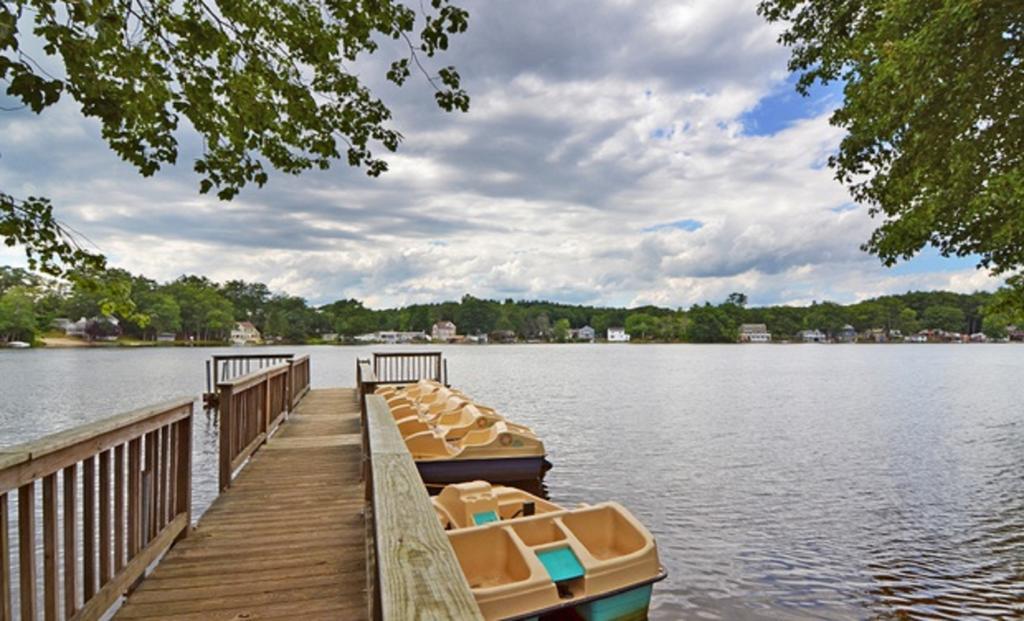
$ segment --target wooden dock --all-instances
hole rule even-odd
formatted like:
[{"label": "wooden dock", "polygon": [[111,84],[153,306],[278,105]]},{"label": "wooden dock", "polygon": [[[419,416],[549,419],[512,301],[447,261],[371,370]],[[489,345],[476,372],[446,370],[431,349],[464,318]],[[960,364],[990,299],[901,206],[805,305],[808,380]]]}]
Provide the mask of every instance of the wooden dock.
[{"label": "wooden dock", "polygon": [[353,389],[311,390],[276,433],[252,458],[225,493],[219,496],[186,539],[174,547],[121,608],[115,619],[313,619],[363,619],[368,615],[365,538],[358,401]]},{"label": "wooden dock", "polygon": [[218,376],[216,385],[219,495],[195,526],[191,514],[194,397],[184,397],[112,417],[0,451],[0,621],[47,619],[95,620],[114,614],[117,619],[211,619],[229,621],[269,619],[459,619],[483,621],[478,607],[385,401],[372,393],[378,385],[412,383],[421,378],[446,379],[446,368],[439,353],[374,354],[374,361],[357,361],[357,387],[310,390],[310,357],[276,356],[272,363],[235,377]]}]

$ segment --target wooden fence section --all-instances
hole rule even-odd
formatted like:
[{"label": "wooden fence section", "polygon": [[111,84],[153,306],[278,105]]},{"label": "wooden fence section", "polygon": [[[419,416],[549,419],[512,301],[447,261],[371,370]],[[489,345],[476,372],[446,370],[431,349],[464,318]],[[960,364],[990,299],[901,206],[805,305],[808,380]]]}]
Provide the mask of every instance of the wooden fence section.
[{"label": "wooden fence section", "polygon": [[[42,611],[44,619],[96,619],[102,616],[163,552],[189,533],[193,399],[183,398],[96,422],[0,452],[0,619],[12,619],[17,608],[22,620],[35,620]],[[7,496],[16,489],[17,495],[15,543],[9,540],[11,501]],[[42,535],[41,577],[37,536]],[[42,484],[41,512],[38,502],[37,482]]]},{"label": "wooden fence section", "polygon": [[290,364],[281,364],[218,384],[219,438],[219,483],[221,492],[230,486],[234,473],[267,440],[293,405],[293,390],[289,377]]},{"label": "wooden fence section", "polygon": [[214,501],[186,540],[175,546],[132,594],[115,619],[178,621],[201,619],[230,620],[250,619],[357,620],[368,617],[363,487],[359,475],[359,415],[354,389],[320,389],[310,391],[266,444],[238,474],[231,487]]},{"label": "wooden fence section", "polygon": [[411,383],[424,379],[430,379],[447,384],[447,364],[440,352],[393,352],[381,353],[373,353],[373,371],[379,383],[388,383],[401,384]]}]

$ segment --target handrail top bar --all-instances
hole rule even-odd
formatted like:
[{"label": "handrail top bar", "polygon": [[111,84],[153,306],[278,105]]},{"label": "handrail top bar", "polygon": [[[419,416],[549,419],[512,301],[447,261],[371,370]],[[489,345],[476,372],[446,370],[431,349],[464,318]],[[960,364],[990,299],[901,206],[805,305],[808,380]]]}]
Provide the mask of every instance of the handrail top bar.
[{"label": "handrail top bar", "polygon": [[296,354],[290,353],[268,354],[214,354],[211,358],[219,360],[240,359],[254,359],[277,358],[294,358]]},{"label": "handrail top bar", "polygon": [[310,354],[303,354],[303,355],[295,357],[293,355],[293,363],[296,363],[301,362],[310,358]]},{"label": "handrail top bar", "polygon": [[[108,433],[134,424],[160,414],[190,406],[194,403],[195,398],[191,396],[183,396],[178,398],[119,414],[97,421],[50,434],[37,439],[0,449],[0,470],[12,465],[31,459],[38,459],[44,456],[64,449],[96,436]],[[23,455],[25,459],[16,459]]]},{"label": "handrail top bar", "polygon": [[136,438],[157,428],[191,417],[193,412],[194,397],[190,396],[168,401],[79,426],[5,449],[0,450],[0,494],[46,476],[89,457]]},{"label": "handrail top bar", "polygon": [[438,351],[434,352],[406,351],[408,352],[372,352],[373,356],[378,357],[405,357],[428,356],[441,356],[443,353]]},{"label": "handrail top bar", "polygon": [[236,391],[239,391],[257,383],[266,375],[275,376],[288,370],[292,366],[288,363],[282,363],[280,364],[256,370],[250,373],[229,380],[225,380],[217,383],[217,389],[229,387]]}]

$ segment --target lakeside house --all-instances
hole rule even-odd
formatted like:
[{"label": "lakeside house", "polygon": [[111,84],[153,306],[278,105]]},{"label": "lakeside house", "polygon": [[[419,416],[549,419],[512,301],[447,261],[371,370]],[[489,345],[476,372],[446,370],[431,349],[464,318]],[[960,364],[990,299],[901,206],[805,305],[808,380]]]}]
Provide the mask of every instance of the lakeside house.
[{"label": "lakeside house", "polygon": [[857,331],[852,325],[846,324],[839,330],[835,336],[837,342],[846,343],[852,343],[857,341]]},{"label": "lakeside house", "polygon": [[623,327],[609,327],[607,330],[607,342],[630,342],[630,336]]},{"label": "lakeside house", "polygon": [[397,344],[402,344],[430,340],[424,331],[379,331],[358,335],[352,338],[357,342],[372,343]]},{"label": "lakeside house", "polygon": [[88,320],[84,317],[82,317],[77,321],[72,322],[64,320],[63,328],[66,336],[70,336],[82,338],[86,338],[86,329],[88,325]]},{"label": "lakeside house", "polygon": [[517,339],[516,333],[512,330],[496,330],[490,333],[490,341],[497,343],[515,343]]},{"label": "lakeside house", "polygon": [[260,344],[262,340],[259,330],[250,321],[245,321],[236,323],[230,334],[230,340],[233,345],[240,346],[254,344]]},{"label": "lakeside house", "polygon": [[885,343],[889,341],[889,335],[884,328],[871,328],[861,333],[860,340],[866,342],[881,343]]},{"label": "lakeside house", "polygon": [[806,329],[800,331],[797,335],[800,340],[805,343],[823,343],[827,342],[827,337],[824,333],[817,329]]},{"label": "lakeside house", "polygon": [[584,327],[577,329],[571,329],[569,335],[571,340],[581,341],[594,342],[596,338],[596,332],[590,325],[585,325]]},{"label": "lakeside house", "polygon": [[103,341],[116,341],[122,332],[118,319],[114,317],[97,316],[88,319],[84,317],[74,322],[63,320],[64,331],[66,336]]},{"label": "lakeside house", "polygon": [[739,340],[742,343],[767,343],[771,342],[771,334],[768,330],[766,324],[744,324],[740,325]]},{"label": "lakeside house", "polygon": [[176,339],[176,334],[173,332],[161,332],[156,335],[156,342],[174,342]]},{"label": "lakeside house", "polygon": [[1020,341],[1024,342],[1024,327],[1019,327],[1015,325],[1009,325],[1006,329],[1009,341]]},{"label": "lakeside house", "polygon": [[446,320],[441,320],[432,325],[431,334],[432,340],[444,342],[450,341],[455,339],[457,335],[457,330],[456,326],[453,322]]}]

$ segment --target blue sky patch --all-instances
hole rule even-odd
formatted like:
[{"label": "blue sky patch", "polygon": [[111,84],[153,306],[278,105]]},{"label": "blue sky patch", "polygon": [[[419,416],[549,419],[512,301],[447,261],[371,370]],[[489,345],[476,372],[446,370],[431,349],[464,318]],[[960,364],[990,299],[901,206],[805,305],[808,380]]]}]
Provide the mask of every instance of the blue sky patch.
[{"label": "blue sky patch", "polygon": [[977,266],[980,258],[977,254],[963,257],[943,257],[937,249],[929,246],[924,249],[913,258],[908,261],[902,261],[890,269],[889,273],[895,275],[905,275],[944,272],[950,272],[973,269]]},{"label": "blue sky patch", "polygon": [[789,127],[795,122],[816,116],[830,108],[841,104],[843,100],[843,83],[833,82],[826,86],[816,84],[811,88],[809,96],[804,97],[795,90],[797,75],[791,73],[784,82],[780,84],[769,94],[758,102],[756,106],[739,117],[744,135],[765,136],[774,134]]},{"label": "blue sky patch", "polygon": [[641,229],[643,232],[652,232],[669,229],[677,229],[692,232],[698,230],[704,226],[704,223],[693,219],[684,219],[650,226]]}]

